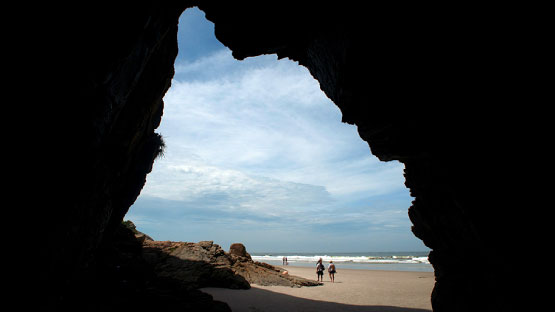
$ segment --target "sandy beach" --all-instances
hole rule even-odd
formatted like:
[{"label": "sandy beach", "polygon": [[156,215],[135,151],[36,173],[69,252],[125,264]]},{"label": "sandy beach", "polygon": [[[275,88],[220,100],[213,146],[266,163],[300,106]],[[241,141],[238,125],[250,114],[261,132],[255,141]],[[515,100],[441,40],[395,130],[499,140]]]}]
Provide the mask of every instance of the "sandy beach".
[{"label": "sandy beach", "polygon": [[[236,312],[307,311],[319,312],[336,311],[369,311],[414,312],[431,311],[430,297],[434,284],[434,276],[432,272],[410,272],[343,269],[339,267],[335,277],[335,283],[331,283],[328,274],[324,274],[324,286],[294,288],[279,286],[266,286],[254,285],[248,290],[236,290],[217,288],[203,288],[202,291],[209,293],[217,300],[225,302]],[[286,269],[293,275],[316,280],[315,269],[302,267],[287,266]]]}]

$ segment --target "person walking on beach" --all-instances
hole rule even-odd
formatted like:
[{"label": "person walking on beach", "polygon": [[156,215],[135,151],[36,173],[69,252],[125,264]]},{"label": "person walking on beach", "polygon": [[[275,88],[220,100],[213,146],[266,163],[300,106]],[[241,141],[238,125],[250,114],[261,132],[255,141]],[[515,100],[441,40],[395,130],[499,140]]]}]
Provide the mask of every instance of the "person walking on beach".
[{"label": "person walking on beach", "polygon": [[330,263],[328,267],[328,271],[331,282],[334,283],[334,275],[336,272],[335,265],[332,260]]},{"label": "person walking on beach", "polygon": [[317,280],[323,282],[323,276],[325,268],[325,267],[322,262],[322,259],[320,258],[317,263],[316,271],[317,275]]},{"label": "person walking on beach", "polygon": [[286,263],[286,259],[285,255],[282,259],[283,265],[287,264]]}]

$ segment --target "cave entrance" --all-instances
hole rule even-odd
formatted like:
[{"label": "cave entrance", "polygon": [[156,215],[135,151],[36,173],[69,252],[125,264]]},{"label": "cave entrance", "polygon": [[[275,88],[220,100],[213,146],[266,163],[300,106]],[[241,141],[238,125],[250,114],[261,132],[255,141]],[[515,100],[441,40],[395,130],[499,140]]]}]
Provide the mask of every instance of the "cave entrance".
[{"label": "cave entrance", "polygon": [[164,156],[157,160],[142,192],[125,217],[135,223],[138,229],[158,240],[191,241],[212,240],[226,249],[231,243],[242,242],[255,259],[281,264],[284,255],[291,264],[314,266],[314,258],[335,259],[340,268],[391,269],[433,271],[426,259],[428,250],[410,231],[411,224],[407,214],[412,199],[404,185],[403,165],[397,162],[381,162],[370,153],[367,143],[360,139],[355,126],[341,123],[341,112],[324,94],[307,69],[288,59],[277,60],[276,55],[266,55],[238,61],[231,56],[231,52],[215,38],[213,24],[205,19],[202,11],[192,8],[186,10],[180,18],[178,41],[180,51],[175,63],[175,75],[170,89],[164,98],[165,108],[159,132],[164,138],[166,145]]}]

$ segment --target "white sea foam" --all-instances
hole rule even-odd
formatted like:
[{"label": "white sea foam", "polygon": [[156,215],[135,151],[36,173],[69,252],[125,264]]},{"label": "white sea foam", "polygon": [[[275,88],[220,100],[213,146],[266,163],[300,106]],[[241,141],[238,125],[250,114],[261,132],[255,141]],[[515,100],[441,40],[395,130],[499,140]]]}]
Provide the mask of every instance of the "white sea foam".
[{"label": "white sea foam", "polygon": [[[403,264],[422,263],[429,264],[428,258],[420,256],[338,256],[318,255],[310,256],[286,255],[288,262],[292,263],[296,262],[315,263],[321,258],[326,262],[333,261],[339,263],[371,263],[396,264],[394,263]],[[265,255],[263,256],[252,256],[252,259],[260,262],[269,261],[281,261],[285,255]]]}]

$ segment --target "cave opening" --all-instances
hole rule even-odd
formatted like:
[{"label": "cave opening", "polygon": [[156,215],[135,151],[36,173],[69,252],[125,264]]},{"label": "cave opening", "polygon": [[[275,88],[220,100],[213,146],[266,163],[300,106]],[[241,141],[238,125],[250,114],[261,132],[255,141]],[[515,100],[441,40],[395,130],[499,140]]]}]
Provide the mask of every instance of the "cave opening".
[{"label": "cave opening", "polygon": [[[523,218],[533,197],[519,188],[530,180],[516,178],[518,172],[529,171],[526,141],[542,133],[520,125],[523,120],[536,120],[522,110],[507,107],[528,106],[530,94],[538,94],[532,74],[529,59],[536,60],[542,45],[534,46],[535,30],[526,31],[516,14],[501,14],[498,7],[490,11],[469,6],[457,7],[378,5],[370,9],[349,5],[313,6],[237,3],[204,1],[151,3],[98,5],[68,9],[50,7],[40,13],[41,18],[20,18],[41,31],[34,38],[22,37],[32,46],[27,51],[46,52],[45,57],[31,57],[46,66],[42,77],[49,91],[41,95],[40,123],[35,124],[42,149],[28,144],[42,155],[33,162],[33,183],[40,184],[36,204],[38,227],[31,227],[40,239],[40,290],[52,306],[91,303],[111,292],[95,277],[106,268],[107,283],[118,282],[111,261],[98,265],[107,248],[117,246],[116,234],[132,202],[136,202],[127,215],[137,222],[139,229],[158,239],[192,240],[213,239],[226,247],[221,238],[164,236],[150,230],[148,225],[171,230],[171,221],[186,217],[180,229],[196,234],[206,228],[228,234],[225,238],[243,240],[251,251],[260,251],[216,221],[235,216],[234,221],[263,225],[272,217],[287,225],[289,220],[279,218],[280,209],[272,209],[273,215],[250,219],[253,213],[228,204],[228,185],[220,183],[221,192],[197,192],[203,200],[189,201],[193,208],[208,201],[219,205],[212,216],[200,215],[208,210],[171,209],[182,202],[170,199],[154,213],[145,214],[145,197],[157,173],[151,174],[145,192],[137,200],[158,151],[157,130],[163,110],[162,99],[174,74],[174,60],[177,53],[177,21],[185,6],[199,4],[222,31],[218,38],[232,49],[237,59],[269,53],[291,58],[308,68],[328,97],[342,110],[343,120],[358,127],[359,136],[371,146],[371,152],[383,161],[398,160],[405,165],[406,185],[415,199],[409,210],[414,234],[433,250],[429,258],[434,265],[436,284],[431,298],[436,311],[469,311],[481,306],[490,310],[509,310],[521,295],[521,289],[530,285],[517,273],[518,263],[505,260],[517,241],[528,241],[529,229],[538,225]],[[236,197],[241,200],[249,197],[247,182],[266,175],[246,176],[240,181],[231,169],[218,175],[246,187]],[[312,185],[329,192],[326,184],[276,178],[262,182],[295,182],[299,188]],[[162,133],[168,144],[166,155],[154,164],[155,171],[173,152],[172,133]],[[184,174],[213,176],[214,172],[190,167],[181,169]],[[222,145],[212,149],[212,156],[230,159]],[[381,94],[368,94],[368,87],[376,82],[384,88]],[[270,30],[264,41],[251,40],[244,34],[256,35]],[[197,179],[181,196],[204,185],[202,179]],[[204,88],[192,89],[191,80],[183,80],[193,94]],[[329,224],[323,225],[321,231],[338,230]],[[162,128],[173,115],[168,108]],[[213,88],[211,93],[225,97],[220,88]],[[285,234],[270,237],[278,241],[286,241]],[[46,44],[36,44],[37,37],[44,37]],[[260,191],[258,198],[276,193]],[[411,237],[409,221],[405,219],[407,234]],[[237,140],[234,146],[239,150],[245,146]],[[376,99],[388,102],[365,105]],[[319,8],[327,15],[312,14]],[[378,241],[391,236],[376,235]],[[409,103],[407,111],[398,105]],[[219,110],[240,108],[230,105]],[[350,214],[351,220],[364,215]],[[204,121],[212,118],[204,112]],[[257,60],[248,58],[243,64]],[[200,72],[209,73],[209,66]]]},{"label": "cave opening", "polygon": [[318,83],[306,68],[289,59],[279,59],[274,55],[264,55],[239,61],[234,59],[230,51],[214,37],[214,27],[198,8],[189,8],[181,15],[178,36],[179,52],[175,64],[175,74],[171,86],[164,99],[164,115],[158,131],[164,139],[166,145],[163,157],[157,159],[141,194],[125,217],[134,222],[138,229],[158,240],[193,241],[212,240],[225,248],[235,242],[242,242],[253,256],[278,263],[282,255],[299,256],[299,264],[308,265],[307,259],[321,255],[347,260],[346,266],[358,266],[352,262],[367,258],[366,267],[373,269],[387,269],[395,263],[397,269],[433,271],[427,260],[428,248],[411,233],[407,209],[413,199],[404,185],[403,164],[396,162],[381,162],[371,154],[367,144],[358,135],[356,126],[342,123],[340,110],[320,89]]}]

